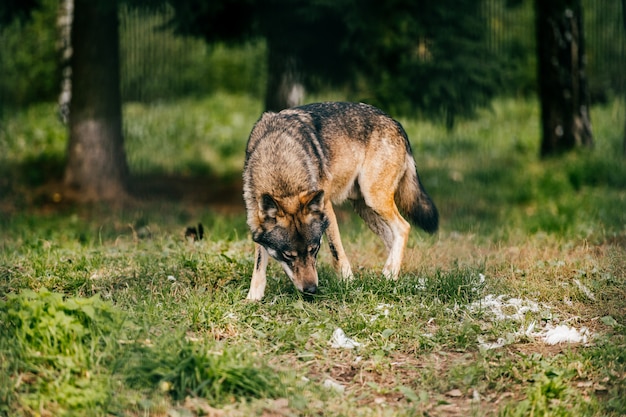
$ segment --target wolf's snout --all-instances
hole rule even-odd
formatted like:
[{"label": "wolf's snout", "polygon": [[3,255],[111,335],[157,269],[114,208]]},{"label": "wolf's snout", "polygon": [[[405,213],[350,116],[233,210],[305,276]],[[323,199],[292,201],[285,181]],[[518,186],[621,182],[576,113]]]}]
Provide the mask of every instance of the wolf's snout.
[{"label": "wolf's snout", "polygon": [[303,288],[303,292],[307,294],[315,294],[317,290],[317,285],[315,284],[309,284]]}]

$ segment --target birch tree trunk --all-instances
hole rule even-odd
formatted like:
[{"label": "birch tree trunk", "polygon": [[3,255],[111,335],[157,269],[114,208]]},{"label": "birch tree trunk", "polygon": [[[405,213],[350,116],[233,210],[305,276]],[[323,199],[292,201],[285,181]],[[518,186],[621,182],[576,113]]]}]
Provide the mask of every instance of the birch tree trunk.
[{"label": "birch tree trunk", "polygon": [[61,121],[66,125],[69,121],[69,114],[71,99],[71,58],[72,54],[71,35],[71,30],[74,11],[74,0],[60,0],[59,5],[57,24],[59,33],[57,48],[59,55],[61,70],[61,89],[58,99],[58,110]]},{"label": "birch tree trunk", "polygon": [[[623,24],[625,32],[626,32],[626,0],[622,0],[622,14]],[[625,117],[624,125],[623,140],[623,156],[626,157],[626,115]],[[625,95],[624,99],[626,105],[626,93],[625,91]]]}]

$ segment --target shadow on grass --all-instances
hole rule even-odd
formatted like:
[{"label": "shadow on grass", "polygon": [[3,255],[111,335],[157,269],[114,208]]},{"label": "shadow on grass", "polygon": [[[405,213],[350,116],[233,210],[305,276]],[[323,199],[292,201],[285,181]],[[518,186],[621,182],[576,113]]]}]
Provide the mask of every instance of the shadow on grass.
[{"label": "shadow on grass", "polygon": [[149,175],[131,176],[129,183],[129,191],[131,195],[144,201],[169,201],[208,206],[220,212],[243,212],[244,208],[242,194],[242,178],[232,176],[224,178],[207,176],[191,176],[148,174]]},{"label": "shadow on grass", "polygon": [[[243,213],[244,208],[242,196],[242,181],[240,175],[232,175],[221,177],[208,173],[186,175],[154,173],[129,176],[127,188],[130,196],[140,204],[144,203],[149,204],[178,203],[189,206],[197,206],[209,208],[221,213]],[[64,210],[69,205],[63,201],[63,176],[65,160],[56,156],[42,155],[36,158],[27,160],[19,164],[8,164],[0,167],[0,194],[3,198],[0,204],[0,213],[26,209]]]},{"label": "shadow on grass", "polygon": [[[496,158],[484,156],[462,161],[452,158],[435,167],[420,167],[420,175],[440,212],[442,230],[465,232],[490,231],[504,229],[509,225],[530,231],[564,232],[579,220],[599,219],[604,227],[615,228],[624,220],[617,205],[626,186],[626,166],[618,159],[603,159],[601,155],[572,154],[557,160],[536,161],[530,158],[514,155]],[[190,175],[166,174],[155,172],[131,176],[127,187],[136,204],[149,205],[178,204],[190,208],[209,209],[219,213],[244,214],[241,173],[235,172],[221,177],[206,170],[190,167]],[[69,205],[63,199],[62,176],[65,162],[62,157],[45,155],[16,164],[10,164],[0,167],[0,211],[10,213],[19,210],[62,210]]]},{"label": "shadow on grass", "polygon": [[505,229],[509,226],[520,227],[531,233],[540,231],[561,233],[582,224],[600,224],[604,227],[619,228],[625,218],[615,207],[623,198],[623,193],[626,189],[626,166],[618,159],[603,159],[601,155],[573,153],[561,159],[538,161],[515,157],[485,158],[466,165],[457,171],[446,166],[424,170],[422,178],[433,184],[428,189],[439,208],[442,228],[464,232],[469,231]]}]

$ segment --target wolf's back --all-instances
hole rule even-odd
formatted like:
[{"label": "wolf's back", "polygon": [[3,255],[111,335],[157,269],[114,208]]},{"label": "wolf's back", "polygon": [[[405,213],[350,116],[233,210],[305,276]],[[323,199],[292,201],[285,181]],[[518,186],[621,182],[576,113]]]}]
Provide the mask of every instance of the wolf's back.
[{"label": "wolf's back", "polygon": [[[438,211],[420,181],[406,133],[399,123],[375,107],[360,103],[316,103],[274,113],[265,113],[253,128],[247,146],[244,170],[244,200],[249,211],[257,208],[256,196],[262,193],[281,196],[296,195],[301,192],[320,188],[329,177],[350,178],[349,170],[355,169],[358,164],[354,154],[356,148],[366,152],[368,147],[375,148],[384,144],[384,140],[373,144],[373,138],[383,138],[393,136],[396,144],[404,143],[405,170],[395,193],[396,205],[409,221],[429,233],[437,232],[438,225]],[[350,188],[345,185],[324,188],[336,203],[346,200]],[[398,147],[394,157],[401,157],[402,152]],[[331,172],[331,164],[336,169],[343,172]]]}]

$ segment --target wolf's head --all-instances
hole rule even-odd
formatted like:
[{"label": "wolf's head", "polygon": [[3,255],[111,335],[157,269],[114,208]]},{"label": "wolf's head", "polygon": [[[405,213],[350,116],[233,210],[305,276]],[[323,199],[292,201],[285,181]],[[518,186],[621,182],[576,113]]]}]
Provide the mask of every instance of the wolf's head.
[{"label": "wolf's head", "polygon": [[268,194],[263,194],[258,202],[258,210],[259,226],[253,234],[253,240],[264,247],[272,257],[279,262],[298,290],[311,294],[317,292],[318,276],[316,268],[316,259],[320,246],[322,236],[328,226],[328,221],[324,212],[324,190],[309,192],[303,192],[296,196],[279,198]]}]

